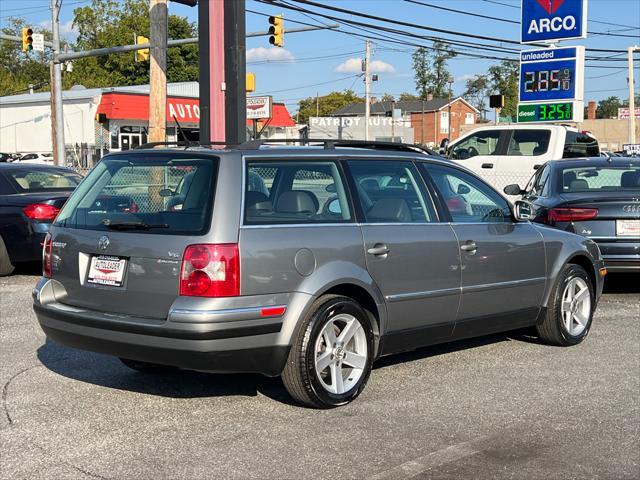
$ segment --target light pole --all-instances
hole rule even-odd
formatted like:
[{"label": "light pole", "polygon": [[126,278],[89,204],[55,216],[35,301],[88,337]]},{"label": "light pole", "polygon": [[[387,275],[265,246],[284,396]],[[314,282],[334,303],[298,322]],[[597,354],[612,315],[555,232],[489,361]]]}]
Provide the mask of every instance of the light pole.
[{"label": "light pole", "polygon": [[455,80],[454,79],[451,75],[448,79],[449,88],[448,95],[449,93],[448,100],[448,133],[449,141],[453,140],[452,139],[452,131],[451,133],[452,122],[451,118],[452,114],[452,109],[451,105],[452,97],[452,86]]}]

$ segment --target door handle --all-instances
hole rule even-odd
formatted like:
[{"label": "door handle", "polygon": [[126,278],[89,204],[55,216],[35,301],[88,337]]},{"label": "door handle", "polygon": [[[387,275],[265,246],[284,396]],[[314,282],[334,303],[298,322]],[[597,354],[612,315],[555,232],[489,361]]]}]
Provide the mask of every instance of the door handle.
[{"label": "door handle", "polygon": [[366,253],[376,256],[386,256],[389,252],[390,251],[386,244],[380,243],[376,243],[373,247],[368,249]]},{"label": "door handle", "polygon": [[460,246],[460,249],[466,252],[472,253],[476,251],[477,249],[477,244],[473,241],[469,240],[471,241],[468,241],[464,244]]},{"label": "door handle", "polygon": [[493,169],[494,165],[493,163],[485,163],[481,165],[481,168],[486,169]]}]

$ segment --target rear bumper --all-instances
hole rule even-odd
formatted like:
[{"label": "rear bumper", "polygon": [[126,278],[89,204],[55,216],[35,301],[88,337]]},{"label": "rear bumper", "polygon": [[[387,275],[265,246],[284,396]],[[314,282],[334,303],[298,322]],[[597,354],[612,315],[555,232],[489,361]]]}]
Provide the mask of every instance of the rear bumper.
[{"label": "rear bumper", "polygon": [[[223,373],[258,373],[270,376],[277,376],[282,372],[290,350],[288,338],[283,327],[285,316],[263,318],[252,313],[253,308],[241,308],[207,311],[172,309],[167,320],[135,318],[76,307],[58,302],[54,293],[56,286],[55,280],[41,279],[33,292],[34,302],[33,307],[42,330],[52,340],[70,347],[117,356],[118,357],[194,370]],[[295,298],[289,305],[292,316],[296,313],[296,304],[305,298]]]}]

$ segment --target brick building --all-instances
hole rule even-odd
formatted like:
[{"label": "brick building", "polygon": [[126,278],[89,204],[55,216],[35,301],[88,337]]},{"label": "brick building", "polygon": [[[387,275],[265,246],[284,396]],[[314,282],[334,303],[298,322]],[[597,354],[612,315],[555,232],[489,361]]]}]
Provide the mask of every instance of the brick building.
[{"label": "brick building", "polygon": [[[402,122],[413,128],[414,135],[413,142],[426,145],[438,145],[444,139],[453,140],[459,138],[462,125],[475,125],[478,110],[462,98],[458,97],[450,101],[444,98],[434,98],[423,100],[400,101],[394,102],[377,102],[371,104],[371,116],[388,116],[394,108],[400,111]],[[354,103],[333,112],[332,117],[364,117],[365,103]],[[449,133],[449,112],[451,112],[451,133]]]}]

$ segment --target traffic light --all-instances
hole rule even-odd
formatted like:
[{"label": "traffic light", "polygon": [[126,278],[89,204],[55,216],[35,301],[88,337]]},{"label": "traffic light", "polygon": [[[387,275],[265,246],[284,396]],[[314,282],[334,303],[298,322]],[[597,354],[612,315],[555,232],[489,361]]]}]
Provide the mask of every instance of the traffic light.
[{"label": "traffic light", "polygon": [[254,92],[256,87],[256,81],[255,74],[250,72],[246,73],[246,89],[245,87],[246,92]]},{"label": "traffic light", "polygon": [[270,44],[279,47],[284,47],[284,20],[283,15],[278,15],[276,16],[270,16],[269,19],[270,26],[269,31],[270,36],[269,41]]},{"label": "traffic light", "polygon": [[33,50],[33,40],[32,36],[34,31],[30,28],[26,27],[22,29],[22,51],[25,52],[29,52]]},{"label": "traffic light", "polygon": [[[150,53],[148,48],[144,49],[138,50],[135,51],[135,61],[140,62],[149,60]],[[137,35],[135,45],[149,43],[149,39],[146,37],[141,35]]]}]

